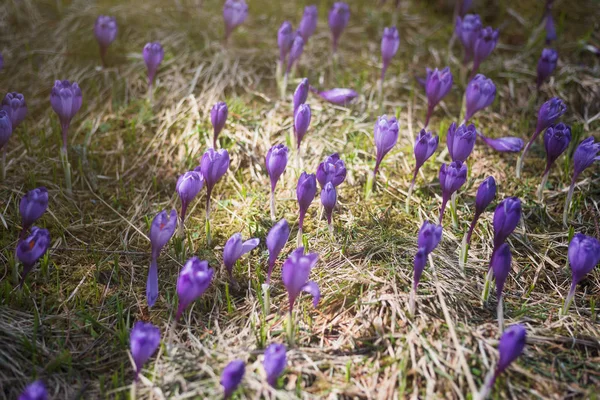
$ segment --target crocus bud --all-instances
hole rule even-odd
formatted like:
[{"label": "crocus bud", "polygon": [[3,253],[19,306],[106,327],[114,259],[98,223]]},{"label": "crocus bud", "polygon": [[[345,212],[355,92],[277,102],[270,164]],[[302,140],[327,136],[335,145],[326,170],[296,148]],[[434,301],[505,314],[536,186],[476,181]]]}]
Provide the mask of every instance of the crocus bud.
[{"label": "crocus bud", "polygon": [[381,80],[383,81],[385,74],[390,63],[393,57],[394,57],[398,50],[400,42],[399,34],[395,26],[390,27],[385,27],[383,35],[381,45],[381,50],[383,66],[381,76]]},{"label": "crocus bud", "polygon": [[374,138],[376,149],[376,163],[374,171],[374,175],[376,175],[378,171],[381,162],[387,153],[394,147],[397,142],[398,138],[399,125],[395,117],[388,118],[385,114],[378,118],[374,128]]},{"label": "crocus bud", "polygon": [[218,135],[220,134],[224,127],[228,116],[228,108],[226,102],[217,102],[212,108],[210,113],[211,123],[213,127],[213,148],[217,149],[216,148]]},{"label": "crocus bud", "polygon": [[468,158],[472,151],[473,151],[477,136],[476,127],[472,124],[467,126],[461,125],[457,127],[456,123],[452,123],[447,132],[447,145],[449,153],[453,161],[459,161],[464,162]]},{"label": "crocus bud", "polygon": [[511,326],[505,330],[500,339],[498,345],[499,359],[495,375],[502,373],[506,368],[522,354],[526,341],[526,330],[522,325],[518,324]]},{"label": "crocus bud", "polygon": [[0,110],[0,150],[7,143],[12,135],[12,130],[13,132],[11,120],[9,114],[4,110]]},{"label": "crocus bud", "polygon": [[413,288],[416,292],[421,277],[424,270],[427,264],[428,254],[424,248],[420,248],[415,255],[414,261],[414,265]]},{"label": "crocus bud", "polygon": [[58,116],[61,124],[63,140],[63,151],[66,152],[67,148],[67,132],[72,119],[82,106],[82,93],[76,81],[72,83],[67,80],[56,80],[54,86],[51,91],[50,98],[51,105],[53,109]]},{"label": "crocus bud", "polygon": [[281,144],[277,144],[269,149],[267,153],[265,163],[268,176],[269,176],[271,184],[271,191],[274,191],[276,184],[281,176],[284,172],[287,166],[289,149],[285,145]]},{"label": "crocus bud", "polygon": [[298,32],[302,37],[305,43],[307,42],[309,38],[313,35],[316,29],[318,20],[318,11],[316,5],[310,5],[305,7],[303,15],[299,27]]},{"label": "crocus bud", "polygon": [[479,137],[489,146],[495,150],[501,152],[519,152],[522,150],[524,143],[522,139],[514,137],[493,138],[489,138],[485,136],[480,134]]},{"label": "crocus bud", "polygon": [[331,226],[332,218],[332,213],[337,201],[337,195],[336,190],[332,182],[327,182],[323,188],[321,192],[320,198],[326,214],[328,222]]},{"label": "crocus bud", "polygon": [[157,71],[164,58],[164,52],[163,48],[161,44],[157,42],[149,42],[144,46],[142,54],[144,60],[147,67],[148,83],[150,87],[153,85],[156,74]]},{"label": "crocus bud", "polygon": [[11,121],[12,128],[13,132],[17,127],[24,119],[28,111],[26,103],[24,96],[20,93],[14,92],[8,92],[2,102],[2,108],[8,115]]},{"label": "crocus bud", "polygon": [[507,243],[503,243],[493,252],[490,264],[494,274],[497,292],[497,297],[500,298],[502,294],[504,285],[509,273],[511,268],[512,258],[511,252],[509,247]]},{"label": "crocus bud", "polygon": [[333,89],[319,92],[318,90],[314,92],[326,101],[333,104],[341,106],[346,106],[358,97],[358,93],[352,89],[342,88],[335,88]]},{"label": "crocus bud", "polygon": [[421,167],[433,154],[436,150],[438,146],[439,142],[439,136],[434,136],[431,131],[426,131],[423,128],[419,133],[415,142],[414,151],[415,158],[416,162],[415,175]]},{"label": "crocus bud", "polygon": [[264,356],[263,366],[267,377],[267,381],[271,386],[275,386],[279,377],[283,372],[286,366],[287,361],[286,358],[286,349],[285,345],[281,344],[274,344],[269,345],[265,351]]},{"label": "crocus bud", "polygon": [[537,84],[538,90],[543,82],[548,79],[556,67],[558,58],[558,54],[556,50],[548,48],[543,49],[543,50],[537,65]]},{"label": "crocus bud", "polygon": [[295,34],[289,53],[289,55],[286,73],[290,72],[293,65],[300,57],[302,55],[304,47],[304,41],[299,34]]},{"label": "crocus bud", "polygon": [[428,125],[432,112],[437,105],[449,92],[453,83],[453,78],[451,73],[449,67],[446,67],[441,70],[435,69],[430,73],[429,69],[426,83],[426,93],[428,101],[428,108],[425,127]]},{"label": "crocus bud", "polygon": [[305,172],[303,172],[300,177],[298,181],[296,192],[299,206],[299,226],[301,230],[303,226],[304,217],[306,213],[316,194],[317,189],[317,185],[316,178],[315,174],[308,174]]},{"label": "crocus bud", "polygon": [[498,248],[501,244],[505,242],[508,237],[514,230],[520,221],[521,215],[521,201],[516,197],[508,197],[501,201],[495,209],[493,220],[494,232],[494,248]]},{"label": "crocus bud", "polygon": [[494,199],[496,195],[496,189],[497,189],[495,180],[493,176],[489,176],[481,183],[477,191],[476,196],[475,202],[476,210],[476,214],[479,215],[483,213],[489,205]]},{"label": "crocus bud", "polygon": [[227,399],[231,397],[241,383],[245,373],[245,363],[241,360],[233,360],[224,368],[221,376],[220,383],[223,387],[224,391],[224,398]]},{"label": "crocus bud", "polygon": [[258,238],[252,238],[242,243],[242,237],[240,233],[236,233],[227,240],[223,250],[223,261],[231,279],[233,276],[233,267],[239,258],[257,247],[260,242]]},{"label": "crocus bud", "polygon": [[492,80],[487,78],[483,74],[478,74],[468,83],[466,91],[466,112],[465,121],[470,120],[476,112],[484,109],[493,103],[496,95],[496,87]]},{"label": "crocus bud", "polygon": [[347,171],[343,160],[341,160],[338,153],[334,153],[331,155],[326,157],[325,161],[319,164],[316,174],[317,180],[322,188],[329,182],[331,182],[335,188],[345,181]]},{"label": "crocus bud", "polygon": [[27,192],[21,199],[19,207],[19,211],[21,216],[21,226],[24,232],[31,227],[45,212],[48,206],[48,190],[44,187],[40,187]]},{"label": "crocus bud", "polygon": [[301,142],[309,127],[311,119],[311,107],[307,104],[301,104],[298,109],[294,117],[294,130],[296,138],[297,146],[299,149]]},{"label": "crocus bud", "polygon": [[346,3],[342,2],[335,2],[329,12],[328,21],[332,37],[333,52],[336,53],[339,39],[343,31],[347,25],[350,17],[350,12],[349,7]]},{"label": "crocus bud", "polygon": [[242,24],[246,19],[248,15],[248,7],[245,0],[226,0],[223,10],[223,15],[225,26],[225,39],[227,40],[235,28]]},{"label": "crocus bud", "polygon": [[295,116],[296,112],[300,105],[305,103],[307,99],[309,90],[309,83],[307,78],[303,78],[300,82],[295,91],[293,97],[293,115]]},{"label": "crocus bud", "polygon": [[4,67],[4,60],[2,55],[0,52],[0,72]]},{"label": "crocus bud", "polygon": [[189,259],[181,270],[177,282],[178,307],[175,319],[178,320],[185,309],[205,292],[209,286],[213,277],[214,271],[209,265],[207,261],[201,261],[196,257]]},{"label": "crocus bud", "polygon": [[20,395],[18,400],[47,400],[48,396],[46,388],[42,381],[38,380],[28,385]]},{"label": "crocus bud", "polygon": [[599,152],[600,154],[600,143],[594,143],[594,137],[588,137],[581,142],[576,149],[573,155],[574,171],[574,180],[586,169],[590,166],[596,161],[600,160]]},{"label": "crocus bud", "polygon": [[568,257],[569,263],[572,273],[572,284],[576,285],[584,279],[587,274],[593,270],[600,261],[600,243],[596,238],[579,233],[578,233],[573,236],[568,248]]},{"label": "crocus bud", "polygon": [[542,104],[538,112],[538,118],[536,128],[536,137],[544,130],[549,126],[555,123],[566,111],[566,106],[560,98],[554,97]]},{"label": "crocus bud", "polygon": [[269,254],[267,284],[270,284],[271,275],[277,258],[287,242],[290,235],[290,228],[288,222],[284,219],[282,219],[273,226],[267,235],[266,239],[266,243]]},{"label": "crocus bud", "polygon": [[316,307],[320,299],[320,293],[318,285],[313,281],[308,280],[310,272],[316,264],[318,260],[318,254],[314,253],[304,255],[304,247],[299,247],[291,253],[289,257],[284,263],[282,269],[282,280],[288,293],[291,314],[293,311],[295,301],[301,292],[303,291],[309,294],[313,297],[313,306]]},{"label": "crocus bud", "polygon": [[487,27],[480,30],[476,39],[473,45],[473,74],[476,72],[479,66],[492,52],[495,48],[497,44],[499,36],[499,31],[494,29],[490,27]]},{"label": "crocus bud", "polygon": [[277,37],[277,41],[280,53],[280,63],[283,65],[286,58],[291,48],[295,35],[292,25],[289,21],[284,21],[281,25],[278,31]]},{"label": "crocus bud", "polygon": [[179,177],[176,186],[176,191],[180,198],[182,206],[181,217],[183,223],[185,220],[187,208],[194,198],[195,198],[202,188],[204,183],[204,179],[201,173],[196,171],[188,171]]},{"label": "crocus bud", "polygon": [[442,164],[439,174],[440,185],[442,192],[442,204],[440,211],[439,223],[442,223],[444,212],[448,201],[451,197],[453,193],[457,191],[466,181],[467,175],[467,164],[461,161],[454,161],[449,164]]},{"label": "crocus bud", "polygon": [[136,367],[135,379],[137,380],[140,372],[143,366],[156,351],[158,349],[160,342],[160,332],[159,328],[150,323],[145,323],[137,320],[130,332],[130,350]]},{"label": "crocus bud", "polygon": [[562,123],[558,123],[547,128],[544,137],[544,144],[547,158],[546,173],[556,160],[569,146],[571,139],[571,127]]},{"label": "crocus bud", "polygon": [[50,244],[50,235],[48,230],[33,226],[31,230],[31,234],[24,239],[18,242],[16,250],[16,257],[23,265],[23,272],[21,282],[22,286],[27,275],[31,270],[35,264],[46,252]]},{"label": "crocus bud", "polygon": [[555,25],[553,17],[549,8],[548,6],[548,10],[546,13],[545,21],[546,39],[546,43],[548,44],[552,42],[553,41],[557,40],[557,34]]},{"label": "crocus bud", "polygon": [[163,247],[168,243],[175,231],[177,224],[177,212],[173,209],[168,216],[166,209],[155,216],[151,224],[149,237],[150,239],[152,252],[151,255],[151,262],[147,279],[147,284],[146,293],[148,306],[152,307],[155,303],[158,297],[158,284],[157,259]]},{"label": "crocus bud", "polygon": [[230,161],[229,155],[226,149],[214,150],[213,148],[209,148],[204,154],[201,160],[200,166],[195,169],[197,171],[199,168],[205,180],[209,197],[213,189],[216,184],[228,170]]},{"label": "crocus bud", "polygon": [[106,52],[109,46],[116,38],[118,31],[116,20],[114,17],[108,16],[100,15],[96,20],[94,27],[94,33],[99,45],[101,54],[102,62],[104,66],[105,63],[105,58]]},{"label": "crocus bud", "polygon": [[473,49],[475,41],[482,27],[480,16],[476,14],[467,14],[462,18],[457,16],[455,27],[455,33],[463,45],[465,52],[465,63],[471,59],[473,55]]},{"label": "crocus bud", "polygon": [[419,248],[425,250],[426,255],[432,252],[437,246],[441,240],[442,236],[442,225],[437,225],[428,221],[425,221],[419,231],[417,243]]}]

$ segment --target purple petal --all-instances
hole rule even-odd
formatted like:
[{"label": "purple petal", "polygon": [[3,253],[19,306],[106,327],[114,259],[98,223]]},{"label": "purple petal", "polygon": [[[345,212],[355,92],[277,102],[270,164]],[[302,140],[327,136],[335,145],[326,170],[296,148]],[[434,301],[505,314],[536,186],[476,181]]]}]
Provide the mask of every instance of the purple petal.
[{"label": "purple petal", "polygon": [[243,242],[242,247],[242,252],[240,256],[245,254],[257,247],[260,241],[258,238],[253,238]]},{"label": "purple petal", "polygon": [[520,152],[524,144],[522,139],[514,137],[509,137],[497,138],[495,139],[486,137],[480,134],[479,135],[486,144],[491,147],[495,150],[501,152]]},{"label": "purple petal", "polygon": [[320,290],[316,282],[312,281],[308,281],[302,288],[302,292],[303,291],[313,296],[313,307],[317,307],[318,304],[320,299]]}]

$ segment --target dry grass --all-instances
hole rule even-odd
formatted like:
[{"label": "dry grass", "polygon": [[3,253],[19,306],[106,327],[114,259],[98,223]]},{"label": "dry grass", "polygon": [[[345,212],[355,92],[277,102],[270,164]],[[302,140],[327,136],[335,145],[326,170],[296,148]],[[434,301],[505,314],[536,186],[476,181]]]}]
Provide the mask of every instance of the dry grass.
[{"label": "dry grass", "polygon": [[[270,145],[287,140],[291,126],[290,100],[280,100],[274,79],[275,31],[283,19],[299,22],[302,3],[250,0],[251,19],[234,34],[230,48],[222,48],[221,1],[161,0],[101,1],[97,6],[85,1],[9,0],[0,4],[0,49],[7,65],[0,73],[1,89],[24,92],[31,112],[8,146],[8,179],[0,184],[0,210],[6,223],[0,243],[0,398],[14,398],[26,383],[38,377],[46,381],[53,398],[126,398],[133,373],[127,351],[129,327],[138,319],[153,321],[163,332],[163,346],[136,389],[138,398],[218,398],[220,370],[235,356],[249,362],[240,398],[335,398],[356,399],[421,398],[470,398],[472,392],[446,325],[430,267],[425,273],[417,298],[418,314],[413,320],[406,315],[417,229],[423,219],[436,219],[440,200],[437,174],[443,155],[425,165],[408,215],[403,209],[413,160],[411,146],[424,116],[424,96],[412,78],[427,66],[450,65],[457,79],[454,90],[435,114],[431,128],[442,131],[458,116],[464,81],[460,79],[459,47],[448,53],[452,11],[433,2],[404,1],[398,17],[402,45],[388,74],[383,105],[376,101],[380,31],[391,21],[391,8],[378,8],[372,0],[351,1],[352,19],[341,46],[341,64],[335,71],[329,65],[329,40],[324,18],[329,4],[320,4],[320,25],[302,57],[298,74],[319,87],[354,87],[362,96],[349,108],[331,107],[312,96],[313,122],[304,144],[305,168],[313,172],[323,156],[338,150],[349,167],[335,214],[336,235],[332,241],[314,203],[305,228],[310,249],[321,254],[314,276],[323,293],[317,310],[306,300],[300,301],[297,346],[289,351],[288,367],[280,389],[269,388],[261,371],[262,349],[270,342],[283,342],[287,298],[280,283],[274,285],[271,313],[263,320],[259,279],[265,274],[267,254],[263,244],[241,263],[235,274],[242,287],[231,293],[232,311],[228,311],[224,271],[220,266],[222,245],[234,231],[263,239],[270,226],[264,156]],[[560,159],[552,172],[545,205],[534,200],[544,155],[540,142],[530,154],[522,181],[514,178],[515,155],[498,155],[478,144],[470,162],[470,178],[459,198],[460,229],[454,229],[447,215],[443,241],[434,254],[439,284],[476,386],[497,361],[497,330],[494,295],[488,307],[482,307],[479,298],[492,248],[491,212],[484,216],[477,227],[465,272],[458,267],[458,247],[472,216],[474,191],[482,178],[492,173],[499,183],[499,199],[513,194],[523,199],[525,222],[510,239],[515,262],[506,287],[506,323],[524,322],[530,335],[525,355],[497,382],[494,393],[499,398],[592,398],[600,384],[600,333],[596,305],[600,297],[600,274],[596,271],[578,288],[575,305],[566,317],[557,316],[571,279],[566,263],[567,233],[560,224],[566,184],[570,178],[569,160]],[[551,81],[536,98],[534,87],[535,64],[544,40],[537,25],[541,6],[521,1],[495,2],[476,8],[490,25],[502,26],[501,45],[481,68],[499,87],[494,106],[476,119],[477,126],[489,136],[529,136],[538,105],[549,96],[560,95],[569,105],[566,120],[586,136],[598,131],[600,68],[598,60],[580,50],[582,40],[597,44],[597,6],[590,0],[576,3],[556,1],[561,61]],[[213,226],[215,248],[207,248],[204,236],[203,195],[193,207],[187,224],[190,250],[218,269],[217,280],[177,327],[172,322],[176,277],[182,262],[171,245],[158,261],[161,293],[156,307],[149,311],[144,303],[145,280],[149,261],[148,222],[159,209],[179,206],[173,191],[178,174],[195,166],[212,138],[208,115],[212,103],[224,99],[230,105],[230,119],[220,142],[232,155],[231,169],[216,189]],[[18,200],[25,191],[42,184],[50,189],[50,207],[40,224],[49,228],[54,242],[48,266],[33,272],[23,293],[13,290],[13,251],[18,230]],[[62,192],[58,124],[49,106],[49,92],[55,78],[79,81],[85,100],[70,136],[75,191],[71,198]],[[378,114],[398,112],[402,124],[399,144],[385,159],[376,195],[363,201],[365,180],[375,161],[371,129]],[[597,166],[578,185],[571,229],[597,235],[599,179]],[[93,20],[100,12],[118,17],[119,39],[110,47],[107,70],[98,69],[99,58],[92,33]],[[160,40],[166,50],[152,107],[146,100],[145,70],[139,53],[147,40]],[[296,222],[295,181],[299,172],[290,167],[278,189],[280,215]]]}]

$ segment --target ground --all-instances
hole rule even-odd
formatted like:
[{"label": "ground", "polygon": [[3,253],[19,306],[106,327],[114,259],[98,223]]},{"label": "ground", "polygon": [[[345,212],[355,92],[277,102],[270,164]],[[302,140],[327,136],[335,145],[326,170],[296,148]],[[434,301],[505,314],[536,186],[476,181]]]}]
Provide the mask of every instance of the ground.
[{"label": "ground", "polygon": [[[571,281],[566,256],[569,235],[577,231],[597,236],[599,169],[593,166],[579,179],[568,229],[561,222],[565,195],[572,171],[571,160],[563,155],[551,172],[543,204],[538,202],[535,193],[545,161],[541,139],[532,148],[521,180],[514,177],[516,154],[497,154],[479,143],[469,161],[469,178],[458,198],[458,228],[446,215],[443,240],[433,254],[437,277],[453,326],[445,318],[430,267],[424,273],[417,299],[417,316],[408,318],[407,307],[418,228],[424,219],[436,220],[441,199],[437,173],[448,153],[438,151],[419,176],[409,213],[404,206],[413,165],[412,144],[424,121],[426,100],[413,75],[423,75],[426,67],[450,66],[456,80],[453,90],[436,111],[429,128],[441,135],[440,150],[445,147],[445,129],[458,117],[467,71],[461,67],[461,47],[448,45],[453,32],[452,7],[441,1],[403,1],[396,15],[402,43],[383,84],[384,101],[378,101],[376,80],[380,70],[380,38],[384,26],[391,25],[393,5],[370,0],[350,0],[351,22],[341,40],[338,64],[332,66],[326,14],[331,2],[319,2],[319,27],[307,46],[283,100],[275,82],[276,30],[285,18],[297,26],[305,2],[250,1],[250,18],[223,46],[222,1],[182,0],[81,1],[51,0],[7,0],[0,5],[0,49],[5,59],[0,88],[24,93],[31,112],[8,143],[7,178],[0,183],[1,231],[0,245],[0,397],[14,399],[28,381],[44,379],[53,399],[130,397],[133,372],[128,349],[129,329],[136,320],[150,321],[161,328],[163,342],[158,354],[147,364],[136,392],[138,398],[219,398],[219,375],[227,362],[237,357],[247,361],[246,377],[237,398],[320,398],[371,399],[406,398],[470,398],[497,360],[496,296],[483,308],[479,299],[491,253],[493,205],[506,196],[518,196],[523,200],[524,220],[509,240],[515,261],[506,286],[506,323],[524,323],[529,336],[525,353],[495,384],[493,398],[593,398],[600,383],[600,333],[596,305],[600,297],[600,273],[596,269],[577,289],[576,300],[565,318],[558,315]],[[277,390],[267,386],[261,364],[263,348],[271,342],[286,342],[284,325],[289,303],[280,280],[281,256],[276,268],[270,313],[263,319],[260,285],[265,276],[267,255],[264,238],[271,225],[264,157],[271,144],[290,143],[292,90],[304,75],[316,88],[351,87],[361,94],[351,107],[337,107],[310,96],[313,120],[303,145],[305,170],[314,172],[325,155],[339,151],[348,168],[348,178],[339,188],[339,203],[334,215],[335,233],[330,237],[316,200],[309,210],[304,233],[309,249],[321,257],[311,277],[321,286],[322,298],[316,310],[305,296],[299,302],[297,344],[288,350],[288,367]],[[557,0],[554,8],[560,63],[551,80],[535,93],[535,66],[544,44],[541,1],[474,1],[486,24],[501,28],[499,46],[480,68],[499,88],[495,104],[474,119],[479,130],[492,137],[512,135],[527,139],[532,132],[540,103],[558,95],[569,105],[564,119],[580,137],[598,134],[600,63],[583,45],[599,43],[597,5],[592,1],[570,2]],[[176,278],[184,260],[171,241],[159,259],[160,296],[154,309],[146,307],[145,284],[150,255],[149,222],[158,211],[180,206],[174,190],[178,175],[196,166],[211,140],[209,108],[220,99],[229,103],[230,116],[219,143],[231,153],[231,167],[214,192],[213,224],[214,245],[207,246],[204,230],[205,190],[192,206],[187,223],[188,253],[207,260],[218,273],[210,288],[176,326],[173,322]],[[50,207],[38,224],[49,229],[53,244],[48,257],[30,276],[23,291],[14,289],[14,250],[19,229],[18,200],[27,191],[42,184],[50,191]],[[49,94],[55,78],[78,81],[85,100],[69,135],[69,152],[74,168],[74,194],[66,195],[59,157],[59,122],[50,107]],[[399,114],[400,141],[384,160],[374,194],[365,201],[365,181],[374,164],[373,126],[379,114]],[[478,223],[465,270],[458,265],[458,248],[473,215],[475,189],[486,175],[493,175],[499,183],[498,198]],[[221,247],[234,232],[261,239],[262,245],[239,263],[234,273],[239,286],[227,292]],[[294,249],[297,224],[295,185],[298,174],[293,159],[277,189],[278,213],[292,224],[292,235],[283,255]],[[120,34],[109,50],[106,69],[101,69],[92,27],[97,14],[116,15]],[[142,47],[149,40],[161,41],[166,51],[152,104],[148,101]],[[455,329],[461,345],[458,353],[448,330]],[[467,359],[468,375],[459,363],[461,351]]]}]

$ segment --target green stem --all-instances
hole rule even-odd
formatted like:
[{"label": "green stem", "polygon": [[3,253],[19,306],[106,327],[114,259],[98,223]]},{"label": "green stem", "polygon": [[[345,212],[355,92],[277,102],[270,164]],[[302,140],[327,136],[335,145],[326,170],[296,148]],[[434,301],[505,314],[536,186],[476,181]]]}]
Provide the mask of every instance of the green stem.
[{"label": "green stem", "polygon": [[503,297],[501,293],[498,299],[497,310],[497,316],[499,328],[499,333],[502,333],[504,330],[504,324],[503,301]]},{"label": "green stem", "polygon": [[210,217],[210,193],[207,194],[206,205],[206,210],[205,227],[205,231],[207,239],[207,245],[210,246],[211,244],[211,238]]},{"label": "green stem", "polygon": [[288,345],[291,347],[295,346],[294,345],[294,328],[293,313],[292,309],[288,314],[287,325],[286,327],[288,339]]},{"label": "green stem", "polygon": [[576,283],[574,282],[573,282],[560,314],[562,315],[566,315],[569,309],[575,294]]},{"label": "green stem", "polygon": [[571,182],[571,183],[566,199],[563,215],[563,225],[567,227],[567,224],[570,208],[571,203],[574,192],[575,185],[575,181],[576,177],[574,176]]},{"label": "green stem", "polygon": [[492,270],[491,266],[488,270],[485,281],[481,299],[483,304],[487,303],[489,296],[493,270]]},{"label": "green stem", "polygon": [[68,159],[68,155],[67,150],[63,147],[60,152],[61,163],[62,165],[65,176],[65,180],[66,190],[68,194],[72,194],[71,168],[71,166]]},{"label": "green stem", "polygon": [[268,284],[262,284],[263,294],[263,311],[265,319],[266,320],[270,310],[270,285]]}]

